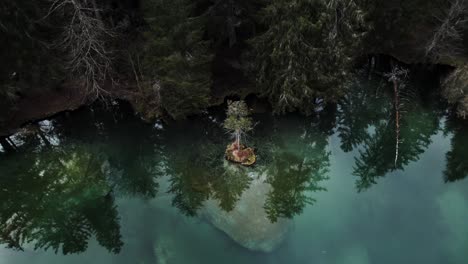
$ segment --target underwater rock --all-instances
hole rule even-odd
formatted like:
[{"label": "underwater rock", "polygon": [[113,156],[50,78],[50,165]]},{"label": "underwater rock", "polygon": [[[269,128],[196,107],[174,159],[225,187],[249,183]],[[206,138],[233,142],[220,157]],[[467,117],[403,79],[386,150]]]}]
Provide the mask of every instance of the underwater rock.
[{"label": "underwater rock", "polygon": [[203,216],[212,224],[217,228],[221,230],[239,244],[248,249],[255,251],[270,252],[277,248],[282,243],[291,227],[291,220],[279,218],[277,222],[273,223],[269,220],[263,207],[268,193],[271,187],[269,184],[265,183],[265,177],[257,177],[251,183],[250,187],[245,190],[233,210],[227,212],[220,208],[217,200],[208,200],[203,210]]},{"label": "underwater rock", "polygon": [[157,240],[154,246],[154,254],[156,258],[158,264],[164,264],[173,263],[173,260],[175,256],[175,252],[174,247],[175,249],[174,241],[169,237],[164,237],[166,238],[161,238]]}]

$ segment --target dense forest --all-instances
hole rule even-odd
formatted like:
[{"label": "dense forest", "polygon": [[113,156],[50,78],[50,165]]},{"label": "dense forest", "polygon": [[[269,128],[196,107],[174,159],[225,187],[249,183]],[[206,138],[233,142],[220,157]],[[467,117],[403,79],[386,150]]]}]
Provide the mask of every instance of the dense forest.
[{"label": "dense forest", "polygon": [[228,98],[253,98],[264,101],[277,114],[294,111],[311,114],[319,104],[335,104],[353,91],[352,81],[356,70],[365,67],[371,72],[387,76],[397,87],[403,75],[411,74],[413,70],[437,76],[441,94],[458,116],[464,117],[468,110],[468,51],[466,47],[468,32],[468,1],[462,0],[409,1],[325,0],[142,0],[137,1],[123,0],[7,0],[0,3],[0,55],[4,62],[0,67],[0,126],[10,129],[23,123],[98,100],[109,103],[116,99],[128,100],[144,119],[150,120],[158,118],[180,119],[205,111],[208,107],[221,104]]}]

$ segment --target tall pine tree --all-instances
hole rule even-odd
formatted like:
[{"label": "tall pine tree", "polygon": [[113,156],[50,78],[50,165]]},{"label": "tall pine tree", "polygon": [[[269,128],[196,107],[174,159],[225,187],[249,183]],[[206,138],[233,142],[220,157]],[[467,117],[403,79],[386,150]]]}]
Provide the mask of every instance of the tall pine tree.
[{"label": "tall pine tree", "polygon": [[203,40],[205,22],[206,18],[202,15],[196,15],[196,7],[190,0],[144,0],[145,19],[149,26],[149,30],[144,34],[145,40],[142,63],[147,89],[159,108],[175,119],[184,117],[190,114],[199,113],[208,106],[210,88],[212,83],[211,72],[212,55],[209,50],[210,42]]},{"label": "tall pine tree", "polygon": [[357,48],[364,32],[362,25],[364,14],[354,0],[335,0],[331,1],[317,0],[295,0],[291,1],[279,0],[271,0],[261,14],[263,24],[267,26],[267,31],[251,40],[254,57],[253,70],[256,74],[256,80],[263,94],[268,97],[277,113],[298,110],[310,115],[314,108],[314,100],[319,97],[327,101],[336,101],[343,93],[353,57],[357,55]]}]

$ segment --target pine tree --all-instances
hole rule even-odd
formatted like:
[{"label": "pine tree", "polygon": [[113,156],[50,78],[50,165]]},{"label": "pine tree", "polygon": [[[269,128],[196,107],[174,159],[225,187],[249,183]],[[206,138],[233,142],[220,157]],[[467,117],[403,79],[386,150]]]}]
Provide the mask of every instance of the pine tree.
[{"label": "pine tree", "polygon": [[47,11],[42,4],[37,1],[17,0],[6,0],[0,2],[0,33],[2,36],[0,39],[0,57],[4,62],[0,67],[0,106],[5,105],[6,110],[0,110],[3,114],[12,107],[17,99],[22,95],[28,93],[46,90],[59,82],[57,77],[64,68],[57,62],[57,58],[46,44],[49,37],[54,34],[48,24],[48,20],[42,19]]},{"label": "pine tree", "polygon": [[368,134],[363,142],[363,146],[359,149],[359,154],[355,159],[355,165],[353,169],[353,175],[359,177],[355,184],[359,192],[367,189],[376,184],[379,177],[383,177],[388,173],[399,170],[403,170],[406,166],[412,162],[417,161],[431,143],[431,138],[439,129],[439,118],[437,113],[424,110],[421,106],[413,105],[404,107],[405,115],[401,117],[400,126],[400,134],[398,155],[398,159],[395,160],[395,139],[396,135],[395,126],[395,118],[388,120],[388,116],[392,116],[393,108],[389,106],[381,108],[388,113],[384,116],[380,115],[379,120],[372,121],[375,129],[373,134]]},{"label": "pine tree", "polygon": [[33,145],[37,151],[2,157],[0,164],[2,175],[0,182],[2,189],[0,196],[3,202],[0,206],[0,244],[6,244],[7,247],[22,250],[25,244],[33,245],[35,249],[49,249],[66,254],[80,253],[86,251],[90,238],[95,237],[100,245],[115,253],[119,253],[123,245],[121,238],[118,212],[111,191],[111,187],[106,178],[106,174],[102,167],[104,160],[102,155],[90,146],[69,144],[65,146],[56,146],[43,148]]},{"label": "pine tree", "polygon": [[254,56],[253,70],[256,74],[256,80],[264,95],[268,97],[277,113],[299,110],[309,114],[314,110],[314,99],[322,97],[326,101],[335,101],[343,94],[353,57],[358,54],[357,48],[363,35],[362,24],[364,15],[354,0],[336,0],[332,1],[316,0],[295,0],[291,1],[277,0],[272,0],[262,12],[263,24],[267,26],[267,31],[251,40]]},{"label": "pine tree", "polygon": [[230,48],[236,45],[242,44],[246,37],[255,33],[255,17],[257,9],[261,6],[263,0],[199,0],[199,2],[209,2],[204,4],[209,6],[206,12],[208,18],[207,31],[208,36],[214,41],[215,46],[229,47]]},{"label": "pine tree", "polygon": [[451,104],[455,106],[456,113],[459,117],[466,118],[468,114],[468,63],[459,67],[449,74],[442,83],[442,96]]},{"label": "pine tree", "polygon": [[148,95],[157,101],[159,108],[174,118],[182,118],[190,114],[199,113],[207,107],[209,99],[209,95],[212,82],[211,77],[211,65],[212,55],[209,49],[211,44],[203,39],[205,22],[206,18],[195,13],[196,6],[189,0],[177,0],[173,1],[167,0],[158,1],[154,0],[144,0],[145,19],[151,28],[145,34],[145,41],[143,55],[143,71],[147,87]]},{"label": "pine tree", "polygon": [[446,167],[443,173],[445,182],[452,182],[464,179],[468,176],[468,164],[466,161],[468,157],[468,153],[465,148],[468,143],[468,136],[466,123],[459,122],[459,120],[447,120],[446,128],[453,134],[451,141],[451,150],[446,153]]},{"label": "pine tree", "polygon": [[249,116],[249,111],[245,102],[243,101],[228,101],[227,117],[224,123],[224,128],[231,133],[235,139],[235,145],[238,151],[241,146],[241,137],[245,135],[245,134],[253,129],[253,126],[251,118],[247,116]]},{"label": "pine tree", "polygon": [[291,218],[301,213],[306,206],[316,202],[314,193],[320,191],[327,191],[322,185],[324,181],[328,179],[328,175],[330,163],[330,153],[328,150],[328,143],[327,138],[331,135],[331,130],[320,126],[324,125],[327,126],[330,121],[324,119],[317,123],[305,118],[297,118],[285,117],[282,125],[278,127],[274,137],[276,137],[272,142],[271,147],[268,151],[271,159],[267,164],[267,182],[271,185],[272,189],[268,192],[264,206],[269,219],[273,222],[277,221],[281,217]]}]

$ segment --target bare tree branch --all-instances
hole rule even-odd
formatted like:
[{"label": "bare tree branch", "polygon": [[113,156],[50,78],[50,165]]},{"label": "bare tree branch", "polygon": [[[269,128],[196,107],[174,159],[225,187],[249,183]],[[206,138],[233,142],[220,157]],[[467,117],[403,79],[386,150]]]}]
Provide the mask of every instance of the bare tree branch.
[{"label": "bare tree branch", "polygon": [[460,54],[461,50],[460,44],[462,40],[462,30],[466,27],[468,20],[467,16],[468,14],[468,6],[466,0],[453,0],[450,7],[444,16],[445,17],[435,17],[441,23],[435,30],[433,35],[426,45],[425,50],[425,56],[436,62],[445,57],[452,58]]},{"label": "bare tree branch", "polygon": [[102,19],[100,14],[103,10],[96,6],[95,1],[81,0],[53,0],[48,13],[46,17],[53,13],[60,12],[68,21],[64,27],[61,37],[53,44],[58,48],[68,53],[67,66],[72,74],[78,76],[82,77],[87,90],[88,96],[97,97],[102,97],[108,93],[102,86],[105,80],[108,79],[112,66],[112,53],[108,47],[108,41],[116,35],[114,31],[106,26]]},{"label": "bare tree branch", "polygon": [[442,94],[447,101],[451,104],[456,105],[457,115],[465,119],[468,115],[468,65],[466,64],[461,66],[456,69],[445,78],[441,84],[443,89]]}]

